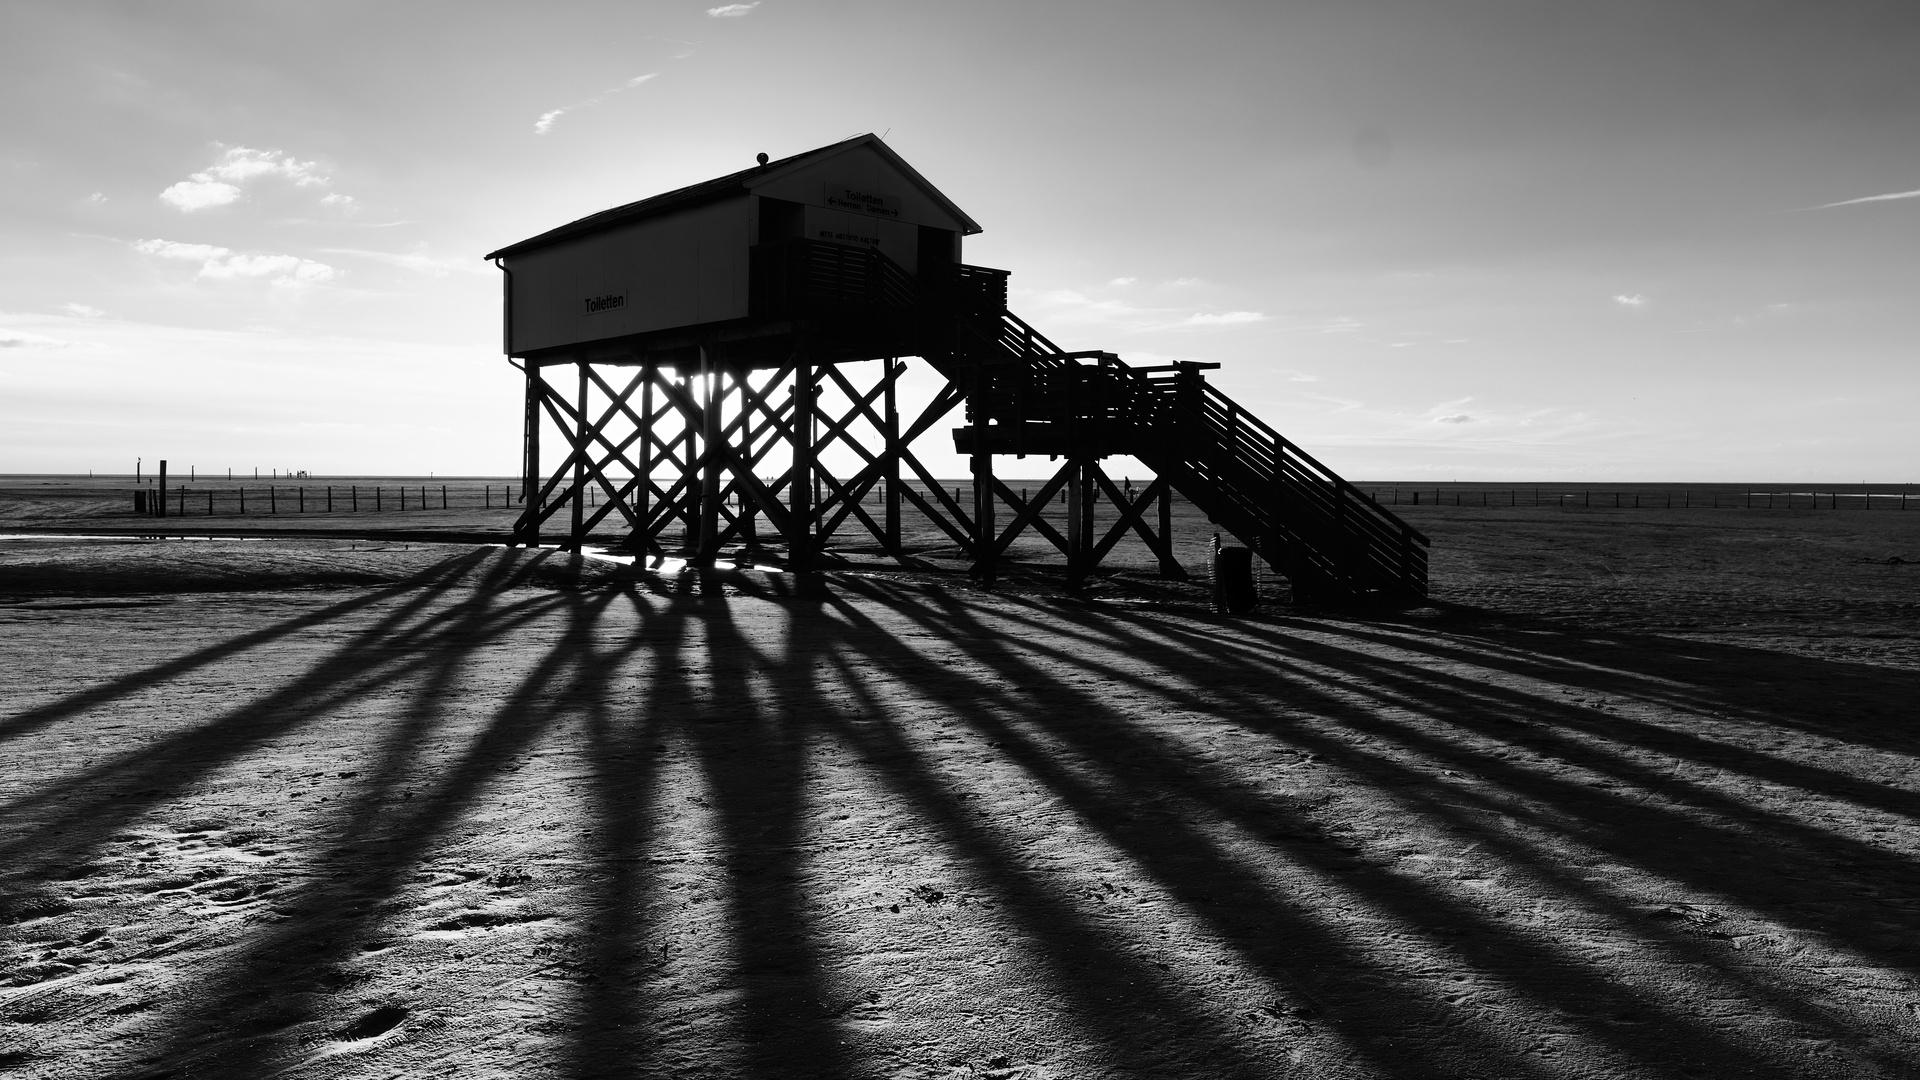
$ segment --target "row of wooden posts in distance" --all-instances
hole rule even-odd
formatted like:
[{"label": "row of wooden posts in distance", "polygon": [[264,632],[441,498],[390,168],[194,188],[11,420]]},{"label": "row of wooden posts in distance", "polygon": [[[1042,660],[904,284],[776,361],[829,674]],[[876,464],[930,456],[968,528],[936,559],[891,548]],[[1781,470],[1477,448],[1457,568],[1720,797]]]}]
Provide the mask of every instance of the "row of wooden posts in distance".
[{"label": "row of wooden posts in distance", "polygon": [[[1496,490],[1392,489],[1384,500],[1379,490],[1367,494],[1374,502],[1395,505],[1425,506],[1536,507],[1635,509],[1743,508],[1748,509],[1872,509],[1875,498],[1902,511],[1908,509],[1908,492],[1764,491],[1723,492],[1719,491],[1601,492],[1592,491],[1544,493],[1539,489],[1507,489],[1507,500],[1500,500]],[[1518,499],[1522,492],[1529,494],[1529,500]]]},{"label": "row of wooden posts in distance", "polygon": [[[1871,509],[1876,498],[1891,508],[1908,509],[1908,493],[1824,492],[1811,491],[1679,492],[1544,492],[1538,489],[1481,490],[1395,489],[1360,492],[1376,503],[1398,506],[1539,507],[1626,509],[1756,508],[1773,509]],[[255,506],[277,515],[285,502],[289,513],[383,511],[390,500],[398,511],[455,508],[456,499],[442,483],[435,492],[430,485],[371,486],[370,497],[358,485],[321,487],[312,494],[310,509],[308,487],[271,485],[255,491]],[[247,514],[247,487],[223,489],[195,484],[191,489],[183,484],[172,490],[140,488],[133,492],[133,512],[155,516],[188,516],[196,512],[216,515],[216,494],[227,494],[230,514]],[[510,508],[517,502],[514,485],[508,483],[495,493],[493,484],[483,485],[479,509]],[[597,505],[599,492],[593,488],[587,490],[588,505]],[[884,490],[876,484],[868,498],[884,499]],[[963,502],[965,487],[954,487],[954,500]],[[1125,493],[1131,498],[1134,488],[1129,482]],[[1027,500],[1027,488],[1020,491],[1022,502]]]},{"label": "row of wooden posts in distance", "polygon": [[[335,487],[326,485],[315,496],[314,510],[308,511],[306,486],[286,488],[271,485],[266,488],[266,513],[278,514],[281,501],[288,501],[290,513],[336,512]],[[176,501],[174,516],[189,516],[189,487],[182,485],[172,491],[137,489],[133,492],[133,512],[160,517],[168,516],[166,502]],[[428,484],[412,489],[403,485],[390,489],[374,485],[365,510],[383,512],[387,491],[392,490],[397,496],[396,511],[432,509],[432,492]],[[489,484],[483,487],[483,508],[491,508],[497,498],[503,509],[512,504],[513,487],[508,483],[497,497]],[[354,513],[361,510],[361,491],[357,485],[345,486],[338,509]],[[199,508],[201,493],[205,494],[205,515],[216,514],[216,496],[222,489],[210,487],[192,489],[194,510]],[[235,514],[246,515],[246,487],[231,488]],[[439,509],[450,509],[448,485],[438,485]],[[413,505],[408,505],[407,497],[410,490],[418,490]],[[256,492],[255,505],[261,505],[260,495]]]}]

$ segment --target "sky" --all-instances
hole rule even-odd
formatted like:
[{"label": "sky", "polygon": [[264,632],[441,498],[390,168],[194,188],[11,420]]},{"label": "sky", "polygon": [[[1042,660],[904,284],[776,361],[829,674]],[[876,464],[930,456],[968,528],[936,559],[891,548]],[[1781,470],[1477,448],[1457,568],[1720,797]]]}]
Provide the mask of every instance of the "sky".
[{"label": "sky", "polygon": [[[1914,327],[1920,279],[1920,6],[1897,2],[1341,0],[1337,2],[687,2],[0,3],[0,457],[0,472],[130,472],[137,456],[201,470],[304,469],[317,474],[510,474],[518,469],[520,377],[500,353],[500,276],[482,254],[586,214],[867,131],[876,133],[985,227],[962,257],[1012,272],[1012,309],[1066,348],[1116,351],[1131,362],[1218,361],[1212,381],[1339,472],[1360,480],[1920,481]],[[930,438],[926,455],[937,474],[965,471]]]}]

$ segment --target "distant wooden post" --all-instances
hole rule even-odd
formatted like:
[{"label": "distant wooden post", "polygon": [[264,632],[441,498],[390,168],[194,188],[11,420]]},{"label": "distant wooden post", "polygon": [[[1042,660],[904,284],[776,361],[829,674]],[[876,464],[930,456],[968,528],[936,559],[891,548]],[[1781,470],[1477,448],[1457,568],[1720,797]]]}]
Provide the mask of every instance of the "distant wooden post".
[{"label": "distant wooden post", "polygon": [[296,490],[297,494],[297,512],[304,514],[304,486],[297,486]]},{"label": "distant wooden post", "polygon": [[447,497],[447,485],[441,485],[442,491],[442,509],[447,509],[448,502]]},{"label": "distant wooden post", "polygon": [[157,499],[155,503],[155,517],[165,518],[165,489],[167,481],[167,461],[163,458],[159,464]]}]

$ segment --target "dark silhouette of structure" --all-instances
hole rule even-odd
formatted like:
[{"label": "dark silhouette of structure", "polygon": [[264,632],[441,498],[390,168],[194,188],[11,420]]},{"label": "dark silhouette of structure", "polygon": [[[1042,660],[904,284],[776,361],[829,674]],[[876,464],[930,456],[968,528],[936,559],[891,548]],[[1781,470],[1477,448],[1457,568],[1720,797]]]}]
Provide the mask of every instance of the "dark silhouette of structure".
[{"label": "dark silhouette of structure", "polygon": [[[505,350],[526,371],[524,505],[514,540],[533,545],[555,515],[564,515],[566,546],[575,547],[616,514],[637,552],[678,552],[705,566],[727,551],[808,572],[833,539],[850,531],[905,562],[900,515],[909,505],[968,553],[985,582],[1015,537],[1034,529],[1065,555],[1070,581],[1082,581],[1130,530],[1147,543],[1167,576],[1185,576],[1171,548],[1169,491],[1177,491],[1289,579],[1297,596],[1423,595],[1428,540],[1205,382],[1200,363],[1132,367],[1110,352],[1064,350],[1006,309],[1008,272],[962,263],[961,238],[981,228],[875,136],[860,136],[583,218],[489,254],[505,273]],[[911,446],[960,409],[955,448],[971,458],[972,496],[966,506],[928,472]],[[922,358],[946,383],[923,412],[904,423],[896,402],[904,356]],[[1062,462],[1030,500],[995,478],[995,456],[1057,457]],[[1118,487],[1099,464],[1116,453],[1137,457],[1158,475],[1137,492]],[[839,443],[862,463],[852,475],[838,478],[821,465],[820,451]],[[540,441],[543,414],[566,442],[559,465],[543,472]],[[1064,534],[1040,513],[1063,493],[1069,510]],[[1103,495],[1119,512],[1101,529],[1093,513]]]}]

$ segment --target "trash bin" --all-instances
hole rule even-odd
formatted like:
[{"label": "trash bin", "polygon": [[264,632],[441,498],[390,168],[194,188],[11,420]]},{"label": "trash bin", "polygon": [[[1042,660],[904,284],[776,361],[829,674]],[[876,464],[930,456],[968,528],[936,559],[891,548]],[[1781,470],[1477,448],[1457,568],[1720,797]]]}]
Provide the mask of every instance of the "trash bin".
[{"label": "trash bin", "polygon": [[1214,596],[1217,610],[1222,614],[1243,615],[1255,609],[1259,601],[1254,571],[1253,553],[1250,549],[1234,546],[1220,546],[1215,551],[1213,565]]}]

